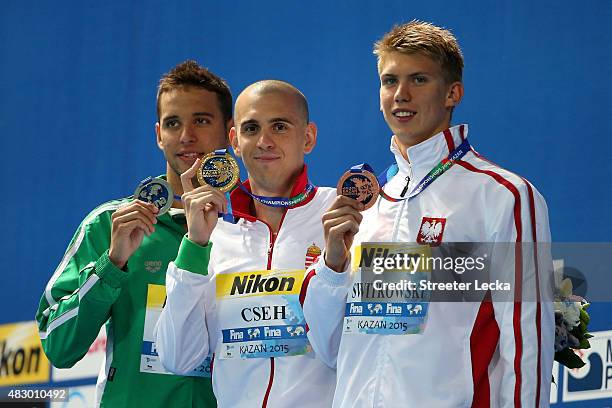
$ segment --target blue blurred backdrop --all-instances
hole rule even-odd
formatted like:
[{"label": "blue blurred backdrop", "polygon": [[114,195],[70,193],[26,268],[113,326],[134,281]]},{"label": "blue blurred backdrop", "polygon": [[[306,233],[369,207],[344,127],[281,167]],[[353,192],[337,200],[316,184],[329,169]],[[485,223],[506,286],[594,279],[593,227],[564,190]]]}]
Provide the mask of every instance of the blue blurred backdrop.
[{"label": "blue blurred backdrop", "polygon": [[[226,79],[236,96],[245,86],[257,80],[271,78],[286,80],[301,89],[310,101],[311,118],[319,125],[318,146],[308,158],[311,177],[317,185],[333,185],[350,164],[367,161],[380,170],[393,159],[387,148],[390,134],[379,111],[377,71],[371,45],[394,24],[417,18],[450,28],[461,42],[465,58],[465,98],[454,114],[454,122],[470,124],[470,140],[482,155],[530,179],[547,199],[554,241],[609,241],[612,216],[610,209],[611,138],[612,7],[611,0],[567,1],[451,1],[429,2],[399,1],[229,1],[92,1],[28,2],[3,0],[0,21],[0,132],[2,144],[2,249],[0,259],[3,287],[0,323],[33,319],[39,297],[81,219],[100,202],[131,194],[140,179],[165,172],[164,158],[156,146],[154,132],[156,87],[159,76],[184,59],[195,59]],[[611,306],[600,304],[593,306],[593,330],[611,329]]]}]

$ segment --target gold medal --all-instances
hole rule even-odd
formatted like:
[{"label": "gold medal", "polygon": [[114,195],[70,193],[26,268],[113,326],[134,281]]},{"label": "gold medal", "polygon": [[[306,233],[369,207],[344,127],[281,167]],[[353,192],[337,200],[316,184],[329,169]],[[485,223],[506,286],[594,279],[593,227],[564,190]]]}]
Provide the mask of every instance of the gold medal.
[{"label": "gold medal", "polygon": [[374,205],[378,197],[380,188],[377,179],[374,174],[367,170],[361,170],[357,172],[349,171],[342,175],[337,185],[337,194],[349,197],[358,201],[364,205],[364,210],[369,208]]},{"label": "gold medal", "polygon": [[224,192],[230,191],[237,183],[239,179],[239,168],[237,162],[229,153],[216,151],[208,154],[202,158],[202,162],[197,174],[198,181],[202,185],[207,184]]}]

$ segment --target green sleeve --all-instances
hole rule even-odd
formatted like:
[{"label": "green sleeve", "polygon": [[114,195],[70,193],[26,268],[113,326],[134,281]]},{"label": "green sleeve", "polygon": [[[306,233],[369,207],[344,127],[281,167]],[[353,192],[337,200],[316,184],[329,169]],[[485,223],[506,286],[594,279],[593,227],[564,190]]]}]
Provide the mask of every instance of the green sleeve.
[{"label": "green sleeve", "polygon": [[61,262],[47,285],[41,298],[36,316],[42,345],[46,355],[53,365],[59,368],[71,367],[85,355],[110,315],[111,307],[119,296],[122,284],[127,278],[128,274],[115,266],[108,258],[108,250],[110,241],[111,221],[110,216],[119,204],[100,206],[84,220],[72,240]]},{"label": "green sleeve", "polygon": [[187,236],[184,236],[180,245],[175,264],[179,268],[191,272],[206,275],[208,274],[208,266],[213,243],[209,241],[204,247],[188,239]]}]

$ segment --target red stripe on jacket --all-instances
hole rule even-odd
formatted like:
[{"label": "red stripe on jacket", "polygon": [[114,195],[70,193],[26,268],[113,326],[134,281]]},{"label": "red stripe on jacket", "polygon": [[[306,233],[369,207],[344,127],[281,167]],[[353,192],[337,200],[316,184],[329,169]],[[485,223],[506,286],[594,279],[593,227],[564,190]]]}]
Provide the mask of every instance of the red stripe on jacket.
[{"label": "red stripe on jacket", "polygon": [[[521,385],[522,381],[521,362],[523,347],[522,342],[521,313],[521,302],[515,299],[522,299],[522,249],[520,245],[515,245],[515,297],[513,315],[513,324],[515,343],[515,350],[514,367],[516,382],[515,381],[514,399],[515,407],[521,407]],[[462,160],[457,160],[455,163],[465,168],[466,170],[487,175],[491,177],[497,182],[505,187],[513,194],[515,201],[513,210],[515,227],[517,235],[516,242],[518,243],[522,242],[521,203],[520,193],[516,187],[509,181],[499,174],[489,170],[478,169],[473,165]]]},{"label": "red stripe on jacket", "polygon": [[539,406],[540,398],[541,370],[541,306],[539,274],[538,251],[536,222],[535,205],[534,195],[532,186],[526,179],[522,178],[526,185],[528,190],[531,223],[532,229],[532,239],[534,243],[534,261],[536,285],[536,326],[538,351],[537,364],[537,385],[535,406]]},{"label": "red stripe on jacket", "polygon": [[275,361],[273,357],[271,357],[270,360],[270,373],[268,386],[262,403],[262,408],[266,408],[267,406],[268,400],[271,390],[273,383],[274,377]]},{"label": "red stripe on jacket", "polygon": [[[299,300],[300,305],[303,307],[308,287],[309,284],[311,279],[316,275],[316,270],[312,269],[307,275],[304,280],[300,291]],[[308,324],[306,324],[306,332],[308,332],[309,328]]]},{"label": "red stripe on jacket", "polygon": [[449,129],[447,129],[443,131],[447,145],[447,146],[449,153],[455,150],[455,146],[453,137]]},{"label": "red stripe on jacket", "polygon": [[[537,359],[537,382],[535,406],[539,406],[541,390],[540,391],[541,381],[541,302],[539,280],[539,268],[537,248],[537,235],[536,220],[534,195],[532,186],[525,178],[521,177],[521,178],[526,185],[528,190],[532,235],[532,239],[534,243],[534,262],[536,281],[536,321],[537,343],[538,356]],[[497,167],[500,166],[484,157],[472,149],[472,152],[479,158]],[[463,138],[463,125],[460,126],[460,131]]]},{"label": "red stripe on jacket", "polygon": [[481,304],[476,318],[470,339],[470,348],[472,360],[472,369],[474,393],[472,404],[472,408],[489,407],[490,403],[490,385],[488,375],[488,368],[499,340],[500,331],[494,316],[494,311],[490,293],[488,291],[485,298]]}]

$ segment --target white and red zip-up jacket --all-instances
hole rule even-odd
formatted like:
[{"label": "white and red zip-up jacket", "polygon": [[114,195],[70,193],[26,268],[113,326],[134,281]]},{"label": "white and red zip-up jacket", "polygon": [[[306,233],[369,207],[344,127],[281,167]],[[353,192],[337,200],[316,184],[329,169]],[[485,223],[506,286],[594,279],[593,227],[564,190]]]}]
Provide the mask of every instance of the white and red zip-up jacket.
[{"label": "white and red zip-up jacket", "polygon": [[[424,407],[431,408],[454,407],[548,407],[554,344],[554,317],[551,302],[534,302],[534,291],[543,291],[545,277],[537,272],[534,257],[525,256],[521,263],[511,256],[513,276],[517,298],[525,300],[528,292],[531,302],[489,301],[462,303],[430,303],[427,324],[422,334],[405,335],[343,334],[342,325],[348,293],[352,293],[354,281],[349,272],[337,273],[326,267],[322,256],[309,272],[304,284],[306,294],[303,308],[310,330],[308,334],[317,355],[332,367],[337,366],[337,384],[333,407]],[[426,220],[443,222],[436,237],[438,242],[551,242],[545,200],[528,181],[489,162],[472,150],[420,194],[407,201],[391,202],[381,199],[366,212],[354,245],[364,242],[423,242],[423,225]],[[399,197],[409,177],[409,192],[437,164],[467,137],[467,124],[450,128],[407,150],[409,162],[403,158],[393,143],[391,148],[400,171],[385,185],[384,191],[393,197]],[[539,254],[541,264],[553,266],[549,254]]]},{"label": "white and red zip-up jacket", "polygon": [[[286,211],[276,237],[267,224],[251,215],[249,209],[251,198],[238,188],[233,191],[231,197],[234,214],[241,217],[236,225],[219,220],[211,237],[212,247],[206,275],[207,247],[201,247],[184,238],[176,262],[186,269],[179,269],[174,262],[169,264],[166,281],[167,299],[157,327],[156,347],[161,360],[166,369],[178,373],[191,372],[209,353],[215,353],[213,365],[213,389],[220,407],[331,407],[336,380],[335,371],[316,358],[313,351],[305,355],[276,358],[220,359],[221,337],[215,295],[216,275],[229,273],[281,269],[305,269],[306,250],[314,244],[320,248],[324,246],[321,216],[330,206],[336,195],[335,189],[319,187],[305,201]],[[307,182],[305,168],[293,189],[292,196],[302,192]],[[250,189],[248,181],[244,184]]]}]

